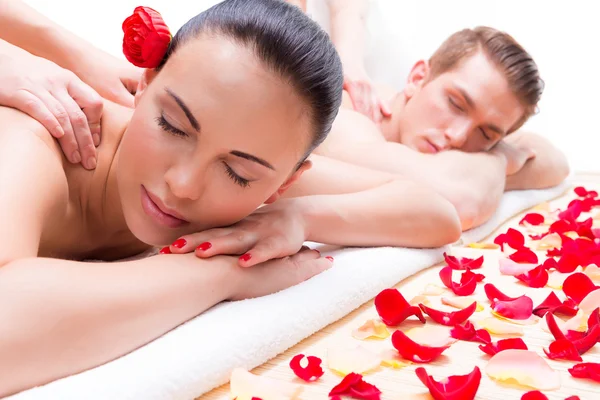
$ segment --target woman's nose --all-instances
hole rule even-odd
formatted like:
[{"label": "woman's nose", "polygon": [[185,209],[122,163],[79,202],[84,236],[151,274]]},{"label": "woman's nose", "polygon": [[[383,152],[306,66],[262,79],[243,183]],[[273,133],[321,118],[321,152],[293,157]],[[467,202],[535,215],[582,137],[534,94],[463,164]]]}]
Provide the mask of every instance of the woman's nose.
[{"label": "woman's nose", "polygon": [[165,180],[172,194],[176,197],[182,199],[197,200],[201,197],[203,190],[202,181],[203,183],[202,175],[205,167],[195,166],[190,163],[182,163],[169,169],[165,175]]}]

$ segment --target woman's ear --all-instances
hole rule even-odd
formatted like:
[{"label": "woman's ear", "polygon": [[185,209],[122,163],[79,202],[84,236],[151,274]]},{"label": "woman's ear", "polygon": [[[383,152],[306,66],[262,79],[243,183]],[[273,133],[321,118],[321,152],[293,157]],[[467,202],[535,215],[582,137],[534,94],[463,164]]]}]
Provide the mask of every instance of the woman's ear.
[{"label": "woman's ear", "polygon": [[148,86],[156,76],[159,73],[154,69],[150,69],[146,68],[143,72],[141,77],[135,94],[134,101],[134,105],[137,106],[144,92]]},{"label": "woman's ear", "polygon": [[296,170],[280,187],[280,188],[265,201],[265,204],[270,204],[274,202],[282,196],[302,175],[305,171],[309,170],[312,166],[312,162],[309,160],[305,160]]},{"label": "woman's ear", "polygon": [[404,89],[405,96],[409,99],[413,96],[420,90],[427,80],[429,76],[430,70],[429,66],[427,61],[423,60],[419,60],[412,68],[409,74],[406,85]]}]

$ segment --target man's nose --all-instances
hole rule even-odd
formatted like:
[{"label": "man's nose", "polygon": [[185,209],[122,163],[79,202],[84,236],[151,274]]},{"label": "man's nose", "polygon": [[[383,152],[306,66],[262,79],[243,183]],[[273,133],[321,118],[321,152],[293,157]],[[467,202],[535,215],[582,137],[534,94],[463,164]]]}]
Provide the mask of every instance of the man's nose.
[{"label": "man's nose", "polygon": [[445,135],[449,143],[452,148],[461,148],[465,143],[468,137],[471,128],[469,123],[460,123],[462,124],[457,124],[450,127],[445,131]]}]

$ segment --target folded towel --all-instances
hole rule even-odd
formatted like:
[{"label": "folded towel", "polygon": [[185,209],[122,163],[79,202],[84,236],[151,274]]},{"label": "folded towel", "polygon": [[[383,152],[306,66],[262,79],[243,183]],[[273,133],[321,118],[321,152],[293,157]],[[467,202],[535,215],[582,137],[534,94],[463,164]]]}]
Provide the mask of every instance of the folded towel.
[{"label": "folded towel", "polygon": [[[265,297],[235,302],[222,303],[149,344],[121,358],[91,370],[12,396],[11,400],[84,399],[191,399],[227,382],[233,367],[253,368],[264,363],[329,324],[341,318],[371,299],[384,289],[393,286],[403,279],[442,260],[444,248],[429,250],[398,248],[346,248],[328,252],[336,257],[333,268],[299,285]],[[465,233],[464,240],[470,242],[481,240],[512,216],[543,201],[558,197],[568,189],[568,182],[557,187],[545,190],[514,191],[505,194],[496,215],[484,225]]]}]

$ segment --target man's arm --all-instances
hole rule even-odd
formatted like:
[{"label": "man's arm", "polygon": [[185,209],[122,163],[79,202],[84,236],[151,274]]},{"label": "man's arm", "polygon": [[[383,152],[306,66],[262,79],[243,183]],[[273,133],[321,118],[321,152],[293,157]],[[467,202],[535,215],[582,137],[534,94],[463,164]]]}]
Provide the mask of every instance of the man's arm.
[{"label": "man's arm", "polygon": [[568,162],[565,155],[549,141],[545,138],[536,134],[519,131],[512,134],[505,140],[511,145],[532,149],[536,153],[535,158],[528,160],[520,170],[516,173],[507,177],[506,182],[506,190],[541,189],[559,185],[569,174],[570,170]]}]

